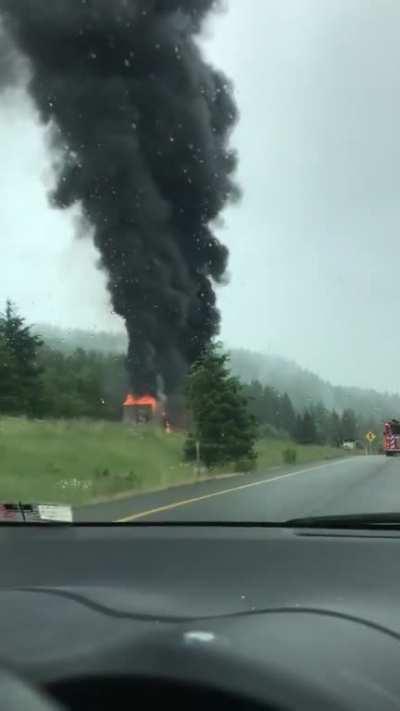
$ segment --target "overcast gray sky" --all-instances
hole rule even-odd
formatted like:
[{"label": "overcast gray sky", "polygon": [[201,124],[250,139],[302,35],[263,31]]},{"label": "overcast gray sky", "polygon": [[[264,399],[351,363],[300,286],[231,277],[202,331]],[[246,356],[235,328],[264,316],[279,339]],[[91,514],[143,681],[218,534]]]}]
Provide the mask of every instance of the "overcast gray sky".
[{"label": "overcast gray sky", "polygon": [[[202,41],[206,55],[234,79],[241,118],[232,140],[241,155],[238,177],[244,192],[241,204],[227,211],[220,237],[230,248],[230,284],[218,292],[223,319],[222,336],[227,344],[282,354],[338,384],[351,384],[400,391],[400,77],[400,3],[396,0],[230,0],[226,13],[213,18]],[[0,232],[2,243],[0,266],[0,304],[10,295],[30,320],[90,328],[121,328],[117,318],[112,315],[103,274],[96,269],[96,254],[89,237],[78,239],[74,236],[74,211],[64,213],[49,209],[46,193],[51,181],[51,158],[47,152],[44,129],[39,126],[30,99],[21,91],[11,91],[0,103]]]}]

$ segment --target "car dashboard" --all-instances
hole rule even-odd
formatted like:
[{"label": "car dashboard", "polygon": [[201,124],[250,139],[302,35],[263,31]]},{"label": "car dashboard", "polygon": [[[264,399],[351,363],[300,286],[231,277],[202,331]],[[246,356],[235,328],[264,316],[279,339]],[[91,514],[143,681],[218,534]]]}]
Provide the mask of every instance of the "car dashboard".
[{"label": "car dashboard", "polygon": [[400,606],[398,594],[400,579],[400,539],[397,532],[343,531],[236,526],[142,525],[128,526],[5,526],[0,528],[1,585],[0,592],[1,668],[32,689],[41,691],[49,702],[65,709],[112,709],[128,704],[135,706],[171,703],[174,707],[220,709],[362,709],[400,709]]}]

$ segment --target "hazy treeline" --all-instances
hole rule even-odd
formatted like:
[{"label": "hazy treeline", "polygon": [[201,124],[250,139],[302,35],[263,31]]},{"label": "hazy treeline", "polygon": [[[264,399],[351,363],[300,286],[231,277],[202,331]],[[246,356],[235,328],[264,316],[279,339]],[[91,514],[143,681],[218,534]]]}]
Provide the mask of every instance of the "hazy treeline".
[{"label": "hazy treeline", "polygon": [[[244,383],[249,384],[253,381],[258,381],[264,385],[269,385],[281,393],[288,393],[294,408],[300,412],[320,403],[330,411],[335,410],[340,414],[346,409],[353,409],[357,416],[371,423],[382,422],[391,417],[400,417],[400,395],[383,393],[372,390],[354,387],[335,386],[311,372],[301,368],[296,363],[279,356],[258,353],[243,349],[231,349],[230,354],[231,371]],[[36,331],[46,343],[57,350],[70,354],[79,347],[86,351],[121,355],[126,352],[127,340],[124,334],[93,332],[76,329],[68,331],[54,326],[39,325]]]},{"label": "hazy treeline", "polygon": [[[29,327],[9,302],[4,313],[0,317],[0,414],[25,414],[30,416],[59,418],[88,417],[98,419],[120,419],[123,399],[129,387],[123,351],[126,340],[122,334],[90,333],[78,330],[68,331],[52,327]],[[400,413],[400,398],[357,389],[336,388],[283,359],[262,356],[244,351],[233,351],[230,356],[231,369],[241,380],[250,411],[257,423],[259,434],[271,436],[289,436],[303,443],[327,443],[337,445],[347,439],[362,439],[369,429],[380,432],[383,420]],[[332,400],[334,392],[344,407],[327,407],[326,402]]]},{"label": "hazy treeline", "polygon": [[357,415],[371,422],[382,422],[390,418],[400,416],[400,395],[396,394],[381,393],[374,390],[353,387],[335,386],[309,371],[300,368],[297,364],[279,356],[256,353],[244,349],[230,351],[232,372],[244,382],[248,383],[255,381],[272,386],[280,392],[287,392],[295,408],[300,411],[319,403],[329,410],[335,410],[340,414],[346,409],[352,409]]},{"label": "hazy treeline", "polygon": [[43,346],[38,355],[38,360],[41,370],[42,396],[41,410],[40,415],[57,418],[88,417],[96,419],[120,419],[122,410],[122,403],[128,389],[128,380],[125,368],[125,358],[121,355],[91,351],[86,351],[80,348],[71,353],[65,353]]},{"label": "hazy treeline", "polygon": [[128,339],[124,332],[118,333],[108,332],[99,330],[95,331],[89,331],[77,328],[71,329],[66,329],[47,324],[34,324],[31,329],[33,333],[37,335],[44,341],[46,345],[55,350],[65,353],[71,353],[79,349],[90,352],[95,352],[105,354],[123,355],[127,352],[128,344]]},{"label": "hazy treeline", "polygon": [[124,356],[110,352],[85,351],[81,348],[59,350],[46,344],[37,331],[33,331],[17,313],[12,304],[8,302],[4,313],[0,315],[0,414],[25,415],[36,417],[83,417],[113,419],[120,418],[122,401],[127,389],[127,379]]},{"label": "hazy treeline", "polygon": [[339,446],[345,441],[363,441],[367,431],[372,430],[378,434],[382,428],[382,423],[370,417],[358,415],[351,408],[347,408],[340,413],[335,410],[329,410],[321,403],[313,404],[302,410],[296,410],[288,393],[280,393],[274,388],[268,385],[262,385],[258,380],[243,386],[244,393],[248,400],[250,413],[255,417],[261,435],[280,437],[288,436],[303,444],[327,444],[333,446]]}]

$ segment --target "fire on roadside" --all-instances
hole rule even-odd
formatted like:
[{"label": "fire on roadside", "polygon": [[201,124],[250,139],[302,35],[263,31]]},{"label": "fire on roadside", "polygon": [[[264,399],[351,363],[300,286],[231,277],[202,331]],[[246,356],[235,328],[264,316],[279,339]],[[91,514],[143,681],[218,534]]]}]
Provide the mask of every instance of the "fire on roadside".
[{"label": "fire on roadside", "polygon": [[123,404],[124,407],[151,407],[154,413],[157,406],[157,400],[151,395],[146,395],[136,396],[131,393],[128,393],[125,400]]}]

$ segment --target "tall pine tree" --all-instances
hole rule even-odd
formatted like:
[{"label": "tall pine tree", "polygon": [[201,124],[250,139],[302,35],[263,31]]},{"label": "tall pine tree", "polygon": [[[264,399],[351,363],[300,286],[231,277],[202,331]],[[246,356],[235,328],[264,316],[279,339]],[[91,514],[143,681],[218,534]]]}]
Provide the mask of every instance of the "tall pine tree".
[{"label": "tall pine tree", "polygon": [[296,439],[299,443],[304,444],[312,444],[316,443],[318,438],[316,426],[314,417],[311,411],[305,409],[303,415],[297,415],[296,435]]},{"label": "tall pine tree", "polygon": [[342,436],[344,440],[353,441],[357,439],[358,434],[358,430],[356,418],[355,414],[353,410],[348,408],[343,411],[341,422],[341,426]]},{"label": "tall pine tree", "polygon": [[21,414],[34,415],[41,414],[42,408],[42,397],[41,370],[38,364],[38,350],[42,344],[40,338],[32,334],[24,319],[18,315],[12,303],[7,301],[5,313],[0,315],[0,412],[14,414]]},{"label": "tall pine tree", "polygon": [[280,420],[279,424],[281,429],[286,431],[292,436],[294,436],[296,429],[296,414],[291,401],[286,391],[282,397],[281,396],[280,403],[279,412],[280,416]]},{"label": "tall pine tree", "polygon": [[208,351],[191,369],[186,388],[187,400],[193,418],[193,431],[185,451],[191,452],[193,440],[199,442],[201,459],[206,466],[232,462],[241,465],[251,466],[257,457],[255,452],[256,426],[254,418],[249,414],[247,402],[238,379],[231,375],[228,364],[228,356],[215,347],[211,347]]}]

